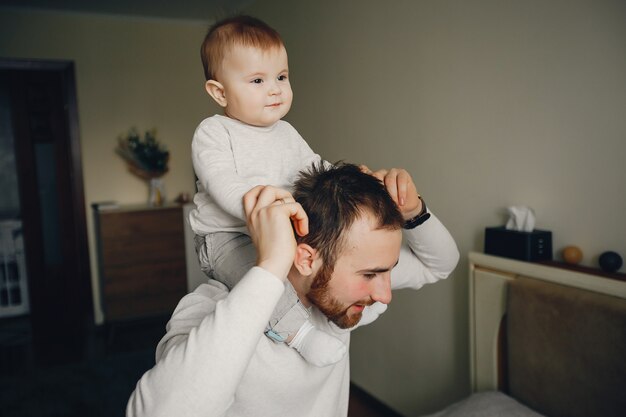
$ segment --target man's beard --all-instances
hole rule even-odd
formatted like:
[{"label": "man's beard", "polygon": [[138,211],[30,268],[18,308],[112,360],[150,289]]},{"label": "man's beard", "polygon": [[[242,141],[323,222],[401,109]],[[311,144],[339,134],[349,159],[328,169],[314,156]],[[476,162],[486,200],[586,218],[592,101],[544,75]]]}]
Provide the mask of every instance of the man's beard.
[{"label": "man's beard", "polygon": [[[347,313],[351,305],[345,306],[341,304],[338,300],[331,295],[328,286],[333,272],[323,267],[314,278],[310,291],[306,295],[309,301],[314,305],[335,324],[342,329],[346,329],[356,326],[361,319],[362,315],[362,311],[351,315]],[[356,303],[367,306],[373,304],[373,300],[371,299]]]}]

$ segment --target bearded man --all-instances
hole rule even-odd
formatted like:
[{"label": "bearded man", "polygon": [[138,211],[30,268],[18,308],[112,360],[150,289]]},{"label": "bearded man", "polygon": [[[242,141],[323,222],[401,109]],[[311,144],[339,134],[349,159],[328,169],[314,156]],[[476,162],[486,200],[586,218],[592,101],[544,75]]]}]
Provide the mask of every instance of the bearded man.
[{"label": "bearded man", "polygon": [[[255,264],[230,292],[219,282],[211,280],[181,300],[167,326],[167,333],[157,346],[156,365],[141,378],[127,405],[127,416],[347,416],[349,393],[349,355],[327,367],[315,367],[305,361],[296,351],[263,336],[266,324],[286,288],[295,291],[315,326],[337,337],[349,347],[351,331],[374,320],[385,311],[392,298],[392,289],[421,287],[447,277],[457,264],[459,255],[454,241],[446,229],[422,201],[409,174],[401,169],[383,170],[372,173],[366,168],[344,163],[333,166],[318,165],[301,174],[292,193],[269,186],[256,186],[243,198],[247,224],[257,254]],[[289,343],[298,343],[298,334]]]}]

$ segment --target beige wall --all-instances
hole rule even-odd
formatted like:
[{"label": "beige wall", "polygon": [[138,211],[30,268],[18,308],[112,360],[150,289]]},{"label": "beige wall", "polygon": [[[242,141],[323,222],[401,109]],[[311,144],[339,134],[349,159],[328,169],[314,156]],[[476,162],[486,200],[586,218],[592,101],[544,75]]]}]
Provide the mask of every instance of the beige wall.
[{"label": "beige wall", "polygon": [[[330,160],[344,159],[367,163],[372,167],[403,166],[409,169],[426,200],[454,235],[463,254],[471,250],[482,250],[483,227],[505,223],[507,205],[527,204],[537,211],[537,227],[553,230],[555,250],[576,243],[585,252],[585,262],[592,265],[600,252],[613,248],[626,259],[626,24],[626,2],[617,0],[435,1],[318,0],[314,1],[259,0],[247,10],[274,25],[284,35],[290,58],[291,77],[295,94],[294,106],[288,117],[314,149]],[[467,304],[467,259],[465,255],[451,279],[416,292],[400,292],[383,318],[373,325],[352,334],[352,377],[357,383],[408,416],[429,411],[468,393]]]},{"label": "beige wall", "polygon": [[123,203],[141,203],[147,201],[147,185],[128,172],[122,160],[114,153],[117,137],[133,126],[143,130],[154,127],[158,129],[157,137],[170,149],[170,171],[164,178],[167,196],[173,199],[179,192],[194,192],[194,178],[190,158],[190,144],[195,125],[212,109],[203,88],[204,82],[198,50],[206,28],[204,23],[75,14],[22,12],[0,9],[0,57],[16,58],[59,59],[75,61],[84,185],[89,232],[92,279],[97,322],[102,320],[98,299],[97,270],[92,219],[90,206],[92,202],[113,200]]}]

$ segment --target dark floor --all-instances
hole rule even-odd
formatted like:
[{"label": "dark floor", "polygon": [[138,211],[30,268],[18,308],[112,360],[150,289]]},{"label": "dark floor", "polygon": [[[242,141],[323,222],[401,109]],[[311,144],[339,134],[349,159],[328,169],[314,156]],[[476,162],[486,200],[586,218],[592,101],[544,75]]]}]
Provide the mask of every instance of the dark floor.
[{"label": "dark floor", "polygon": [[111,326],[93,326],[82,334],[68,332],[64,335],[43,340],[34,337],[28,316],[0,319],[0,416],[5,417],[123,417],[126,403],[136,383],[144,372],[154,366],[154,353],[156,345],[164,333],[167,318],[162,317]]},{"label": "dark floor", "polygon": [[349,406],[348,417],[402,417],[402,416],[384,404],[356,385],[352,384],[349,402]]},{"label": "dark floor", "polygon": [[[89,330],[86,336],[74,341],[65,339],[36,343],[33,338],[28,317],[0,319],[0,414],[4,416],[26,417],[59,416],[123,416],[125,403],[136,382],[144,371],[152,366],[155,347],[164,333],[167,317],[160,317],[107,326],[99,326]],[[352,386],[351,391],[349,417],[399,417],[401,416],[358,387]],[[41,402],[50,404],[45,413],[40,406]]]},{"label": "dark floor", "polygon": [[22,372],[40,370],[69,363],[102,359],[117,354],[135,352],[147,349],[154,350],[158,342],[164,333],[168,317],[159,317],[106,326],[94,326],[73,340],[66,335],[60,340],[51,339],[40,341],[35,341],[32,333],[28,316],[0,319],[0,376],[4,376]]}]

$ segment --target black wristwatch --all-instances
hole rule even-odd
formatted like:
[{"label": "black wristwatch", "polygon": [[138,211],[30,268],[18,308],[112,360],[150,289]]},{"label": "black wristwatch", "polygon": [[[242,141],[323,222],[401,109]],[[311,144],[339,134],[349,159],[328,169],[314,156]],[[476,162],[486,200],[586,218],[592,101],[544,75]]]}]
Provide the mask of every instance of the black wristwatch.
[{"label": "black wristwatch", "polygon": [[431,217],[431,214],[427,212],[427,208],[425,202],[420,195],[418,197],[422,203],[422,208],[420,212],[414,217],[406,221],[403,228],[408,230],[413,229],[418,226],[422,224]]}]

